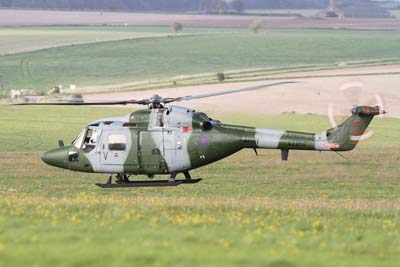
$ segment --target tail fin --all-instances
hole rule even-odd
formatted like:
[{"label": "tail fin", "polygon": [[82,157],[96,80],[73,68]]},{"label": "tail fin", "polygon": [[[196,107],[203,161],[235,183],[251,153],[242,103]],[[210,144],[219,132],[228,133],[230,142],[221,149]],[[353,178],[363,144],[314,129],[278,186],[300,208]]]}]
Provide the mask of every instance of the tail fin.
[{"label": "tail fin", "polygon": [[353,108],[351,117],[350,117],[340,125],[334,128],[327,130],[326,133],[327,144],[331,146],[330,149],[336,151],[346,151],[354,149],[357,144],[361,138],[364,134],[368,126],[372,120],[376,115],[384,114],[386,112],[380,110],[378,106],[374,107],[364,106],[360,106]]}]

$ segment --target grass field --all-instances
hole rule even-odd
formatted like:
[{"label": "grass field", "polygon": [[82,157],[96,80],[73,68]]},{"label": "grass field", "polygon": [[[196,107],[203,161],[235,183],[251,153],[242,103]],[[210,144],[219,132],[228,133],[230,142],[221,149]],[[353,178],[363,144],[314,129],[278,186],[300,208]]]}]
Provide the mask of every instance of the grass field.
[{"label": "grass field", "polygon": [[[57,139],[72,140],[85,124],[97,118],[128,113],[128,109],[0,107],[0,128],[2,132],[0,142],[0,266],[125,266],[132,264],[139,266],[381,266],[397,266],[400,259],[400,236],[399,153],[400,143],[397,136],[400,126],[398,119],[376,119],[371,126],[375,133],[373,138],[360,144],[357,150],[344,154],[351,159],[345,160],[333,153],[303,152],[291,151],[290,162],[280,162],[280,151],[261,151],[262,157],[255,157],[253,151],[243,151],[229,158],[193,172],[194,176],[205,178],[197,185],[163,189],[133,189],[108,191],[97,188],[92,184],[105,180],[105,176],[68,172],[49,167],[40,162],[40,152],[56,145]],[[275,128],[288,128],[301,131],[320,131],[327,128],[327,119],[321,116],[285,115],[274,117],[233,114],[210,114],[225,122]]]},{"label": "grass field", "polygon": [[[80,86],[114,84],[184,75],[250,68],[283,67],[297,65],[322,64],[329,64],[346,61],[350,61],[382,59],[398,59],[400,55],[398,45],[400,37],[391,32],[363,31],[305,30],[291,30],[269,31],[256,35],[247,30],[230,30],[186,29],[184,33],[207,33],[202,35],[188,36],[179,35],[171,37],[159,37],[70,46],[4,56],[0,56],[0,72],[4,86],[8,90],[18,88],[25,88],[48,89],[55,85],[60,84],[66,85],[73,84]],[[144,32],[170,32],[169,28],[147,28]],[[118,26],[104,31],[119,31]],[[66,37],[69,30],[64,30]],[[102,31],[100,27],[94,31]],[[11,41],[7,46],[13,46]],[[138,31],[135,27],[132,31]]]},{"label": "grass field", "polygon": [[12,54],[20,52],[50,48],[58,46],[65,46],[90,42],[90,43],[123,39],[128,39],[153,36],[162,33],[167,34],[165,28],[150,28],[148,33],[145,28],[125,27],[40,27],[34,28],[21,27],[19,28],[0,28],[0,54]]},{"label": "grass field", "polygon": [[[174,34],[172,27],[132,26],[49,26],[47,27],[0,27],[0,54],[15,54],[19,50],[38,50],[42,47],[46,47],[50,48],[54,46],[68,46],[72,44],[89,43],[94,43],[107,40],[111,41],[121,39],[133,39],[138,37],[165,36]],[[184,33],[194,34],[199,33],[210,33],[223,32],[223,29],[213,28],[184,28]]]},{"label": "grass field", "polygon": [[[21,53],[50,48],[90,43],[95,43],[109,41],[150,37],[163,37],[174,34],[172,28],[166,27],[145,27],[123,26],[96,26],[62,27],[0,27],[0,55]],[[219,31],[218,29],[193,28],[185,29],[188,34],[203,33],[209,33]]]}]

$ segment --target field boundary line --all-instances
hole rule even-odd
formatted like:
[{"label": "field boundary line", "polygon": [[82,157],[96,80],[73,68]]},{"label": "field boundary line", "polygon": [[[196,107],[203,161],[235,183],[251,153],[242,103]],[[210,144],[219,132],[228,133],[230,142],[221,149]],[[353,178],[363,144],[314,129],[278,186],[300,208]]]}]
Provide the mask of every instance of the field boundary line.
[{"label": "field boundary line", "polygon": [[93,41],[86,41],[74,43],[68,43],[56,45],[48,46],[44,46],[40,48],[35,48],[23,50],[15,52],[0,53],[0,56],[4,56],[21,55],[29,53],[38,52],[59,48],[64,48],[74,46],[92,45],[108,43],[118,42],[149,39],[170,38],[180,38],[207,35],[214,34],[212,33],[192,33],[184,34],[186,33],[178,34],[169,33],[167,34],[147,36],[134,37],[126,38],[105,40]]},{"label": "field boundary line", "polygon": [[[274,69],[256,69],[254,72],[250,71],[243,71],[244,75],[242,77],[240,71],[236,70],[225,72],[226,77],[223,82],[218,81],[216,73],[200,74],[196,74],[192,76],[187,76],[180,78],[177,76],[169,78],[152,81],[135,82],[105,86],[98,86],[100,87],[104,87],[104,89],[95,89],[96,86],[91,86],[82,88],[68,93],[78,93],[87,95],[101,93],[111,93],[137,91],[142,91],[175,87],[197,86],[204,85],[227,83],[266,81],[281,80],[287,79],[291,80],[296,79],[305,79],[320,78],[343,77],[371,76],[384,75],[399,75],[400,71],[382,72],[367,72],[335,74],[319,74],[313,75],[312,72],[331,70],[343,70],[353,68],[360,68],[386,66],[399,64],[400,60],[394,60],[392,61],[386,61],[352,65],[348,65],[344,67],[340,67],[336,65],[320,66],[302,66],[299,68],[294,67]],[[296,76],[295,73],[310,72],[310,74]],[[283,74],[289,74],[287,76],[272,77],[275,75],[281,75]],[[256,73],[253,75],[248,75],[252,73]],[[284,71],[288,69],[290,71]]]}]

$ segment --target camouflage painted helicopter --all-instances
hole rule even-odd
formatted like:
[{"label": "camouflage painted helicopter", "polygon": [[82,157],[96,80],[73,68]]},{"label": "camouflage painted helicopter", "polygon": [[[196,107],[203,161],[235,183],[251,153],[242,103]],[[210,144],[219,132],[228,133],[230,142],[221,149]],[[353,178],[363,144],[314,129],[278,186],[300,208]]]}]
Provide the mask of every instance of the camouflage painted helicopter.
[{"label": "camouflage painted helicopter", "polygon": [[[165,106],[170,103],[234,93],[257,90],[267,87],[285,84],[290,82],[275,83],[219,92],[172,98],[165,98],[155,95],[148,99],[119,101],[51,103],[23,103],[19,105],[122,105],[133,104],[148,105],[147,109],[135,111],[125,116],[100,119],[87,125],[70,145],[64,145],[63,141],[59,141],[59,147],[43,153],[42,159],[45,163],[57,167],[82,172],[111,174],[106,184],[96,184],[102,188],[152,186],[174,186],[186,183],[196,183],[202,179],[192,179],[189,171],[209,164],[224,158],[245,148],[255,149],[280,149],[282,160],[287,160],[289,150],[344,151],[352,150],[358,142],[360,136],[364,133],[374,116],[384,113],[379,107],[359,106],[353,108],[351,116],[339,126],[320,133],[308,133],[270,129],[263,129],[251,127],[225,124],[211,118],[204,113],[189,108],[176,106]],[[145,181],[129,181],[130,175],[147,175],[151,180]],[[152,180],[154,176],[160,174],[170,174],[169,180]],[[184,174],[185,180],[175,179],[179,173]],[[113,184],[113,174],[117,180]]]}]

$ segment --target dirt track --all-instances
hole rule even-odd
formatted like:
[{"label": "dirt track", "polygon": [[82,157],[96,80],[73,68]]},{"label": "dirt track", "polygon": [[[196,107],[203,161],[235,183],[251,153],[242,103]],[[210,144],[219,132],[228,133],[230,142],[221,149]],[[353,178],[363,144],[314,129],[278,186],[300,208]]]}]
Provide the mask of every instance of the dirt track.
[{"label": "dirt track", "polygon": [[[302,72],[297,75],[302,76],[316,76],[320,73],[325,75],[358,74],[350,77],[318,77],[308,78],[300,77],[295,80],[299,83],[278,86],[264,89],[259,91],[239,93],[225,96],[220,96],[184,102],[178,104],[206,111],[217,112],[225,112],[275,115],[287,112],[293,112],[305,114],[309,113],[327,115],[329,104],[333,106],[335,116],[348,114],[353,104],[366,104],[373,105],[378,102],[376,95],[381,98],[385,109],[389,112],[388,117],[400,117],[400,73],[400,65],[392,66],[369,67],[340,70],[327,70],[319,72]],[[228,83],[200,86],[173,88],[135,92],[128,92],[108,94],[95,94],[83,96],[87,100],[102,100],[135,99],[146,98],[157,93],[163,96],[173,97],[239,88],[258,84],[275,83],[285,79],[275,81]],[[368,75],[359,73],[375,73],[375,75]]]},{"label": "dirt track", "polygon": [[337,29],[367,29],[400,30],[400,19],[323,19],[305,18],[283,17],[232,16],[197,15],[161,14],[138,13],[94,12],[45,11],[36,10],[0,10],[0,26],[37,26],[60,25],[130,25],[153,26],[161,26],[170,25],[173,21],[178,21],[184,24],[184,26],[205,27],[247,27],[250,23],[256,19],[262,20],[267,28],[314,28]]}]

